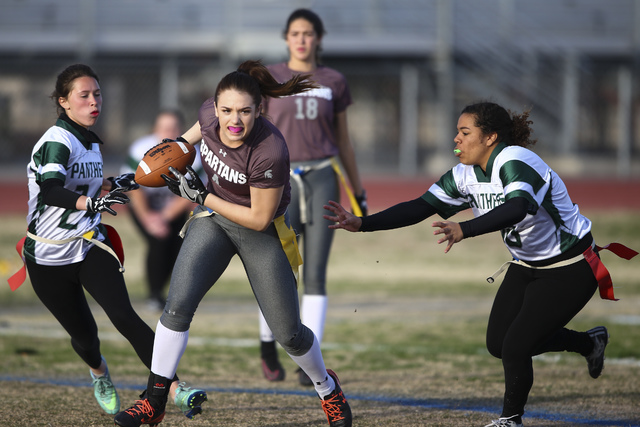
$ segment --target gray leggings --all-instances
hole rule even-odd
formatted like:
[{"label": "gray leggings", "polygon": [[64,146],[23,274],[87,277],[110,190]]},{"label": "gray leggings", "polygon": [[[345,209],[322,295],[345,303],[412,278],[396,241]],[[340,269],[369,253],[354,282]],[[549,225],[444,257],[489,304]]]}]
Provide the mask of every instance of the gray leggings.
[{"label": "gray leggings", "polygon": [[[314,337],[313,332],[301,323],[298,302],[298,296],[295,278],[273,223],[263,232],[252,230],[232,222],[218,214],[195,219],[190,225],[184,240],[172,274],[167,303],[160,320],[166,328],[176,331],[187,331],[200,302],[226,269],[234,255],[238,255],[242,261],[256,299],[275,338],[290,355],[298,356],[306,354],[313,344]],[[195,214],[205,209],[199,206],[194,212]]]},{"label": "gray leggings", "polygon": [[[330,200],[339,201],[340,193],[337,176],[330,165],[323,168],[311,170],[302,176],[302,180],[305,187],[306,196],[307,224],[301,224],[299,203],[300,193],[298,186],[294,180],[291,181],[291,201],[289,205],[289,210],[292,226],[302,237],[302,250],[304,261],[302,268],[302,276],[305,294],[316,295],[326,295],[326,280],[327,266],[334,234],[334,230],[328,228],[329,222],[323,218],[324,211],[323,206]],[[312,165],[318,162],[291,162],[292,170],[299,166]]]}]

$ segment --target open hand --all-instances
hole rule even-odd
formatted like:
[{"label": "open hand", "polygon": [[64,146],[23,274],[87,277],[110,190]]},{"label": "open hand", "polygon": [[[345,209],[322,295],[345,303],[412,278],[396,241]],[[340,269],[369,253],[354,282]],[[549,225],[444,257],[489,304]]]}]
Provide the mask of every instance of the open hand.
[{"label": "open hand", "polygon": [[345,210],[339,203],[329,200],[328,205],[324,205],[323,208],[333,213],[335,215],[323,215],[323,218],[336,223],[328,226],[331,229],[344,229],[352,232],[359,231],[362,224],[362,219]]},{"label": "open hand", "polygon": [[448,242],[447,246],[444,252],[447,254],[454,244],[460,242],[464,237],[463,233],[459,224],[460,223],[449,221],[437,221],[432,223],[432,227],[438,227],[440,228],[434,231],[434,235],[444,234],[437,242],[439,244],[446,242]]}]

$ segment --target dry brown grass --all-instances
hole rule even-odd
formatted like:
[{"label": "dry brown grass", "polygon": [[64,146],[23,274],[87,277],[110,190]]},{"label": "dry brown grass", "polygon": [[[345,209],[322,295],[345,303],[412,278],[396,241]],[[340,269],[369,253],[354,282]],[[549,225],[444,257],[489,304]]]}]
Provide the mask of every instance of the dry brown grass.
[{"label": "dry brown grass", "polygon": [[[484,350],[484,330],[495,287],[484,282],[484,277],[492,273],[507,256],[496,235],[465,241],[445,256],[426,225],[390,232],[337,235],[330,268],[331,301],[324,346],[325,363],[338,372],[353,410],[355,426],[481,426],[498,416],[503,388],[501,364]],[[257,311],[238,263],[203,301],[192,326],[190,345],[180,365],[180,375],[192,385],[209,389],[209,400],[201,417],[188,421],[170,404],[163,426],[326,426],[317,396],[297,384],[293,362],[280,352],[289,377],[283,383],[271,384],[261,378],[257,346]],[[603,255],[619,287],[617,304],[594,299],[572,324],[577,330],[603,323],[613,329],[604,376],[594,381],[588,376],[583,358],[567,354],[554,354],[534,360],[536,379],[527,407],[525,426],[640,425],[640,334],[636,325],[640,300],[638,261],[625,262]],[[13,294],[0,289],[0,426],[112,426],[112,418],[102,413],[93,399],[86,367],[71,350],[67,338],[47,312],[43,311],[28,284]],[[129,346],[118,335],[99,308],[95,309],[104,351],[125,407],[131,404],[146,381],[146,371]],[[140,244],[125,216],[110,219],[125,236],[128,260],[126,277],[138,311],[152,327],[159,316],[144,310]],[[599,242],[618,240],[640,248],[640,233],[632,230],[638,216],[608,215],[607,220],[626,231],[598,228],[593,231]],[[13,248],[8,245],[20,234],[22,218],[4,218],[0,231],[0,260],[6,271],[15,269]]]}]

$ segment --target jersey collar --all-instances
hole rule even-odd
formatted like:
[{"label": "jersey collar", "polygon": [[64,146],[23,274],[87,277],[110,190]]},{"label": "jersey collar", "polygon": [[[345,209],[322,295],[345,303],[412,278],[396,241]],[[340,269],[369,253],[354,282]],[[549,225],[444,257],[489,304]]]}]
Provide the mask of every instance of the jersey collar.
[{"label": "jersey collar", "polygon": [[94,143],[103,144],[99,137],[93,132],[83,127],[72,120],[63,111],[60,115],[55,125],[65,129],[72,133],[87,149],[91,149],[91,145]]},{"label": "jersey collar", "polygon": [[487,162],[486,171],[485,173],[479,165],[474,165],[474,171],[478,182],[490,182],[491,180],[493,166],[495,159],[500,152],[508,146],[503,142],[499,142],[496,146],[492,152]]}]

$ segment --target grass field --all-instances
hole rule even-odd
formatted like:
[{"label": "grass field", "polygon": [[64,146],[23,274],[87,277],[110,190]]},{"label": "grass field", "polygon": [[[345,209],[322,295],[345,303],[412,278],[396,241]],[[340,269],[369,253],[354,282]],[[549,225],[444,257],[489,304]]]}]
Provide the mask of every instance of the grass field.
[{"label": "grass field", "polygon": [[[437,245],[428,222],[400,230],[357,234],[337,232],[329,271],[330,303],[323,348],[326,364],[338,373],[354,413],[354,426],[482,426],[499,415],[503,390],[502,363],[488,354],[484,345],[486,322],[497,285],[484,281],[509,257],[497,234],[466,240],[447,254]],[[261,377],[257,335],[257,309],[240,265],[236,260],[224,277],[204,299],[192,325],[189,346],[178,370],[182,380],[210,391],[203,415],[189,421],[170,405],[163,426],[320,426],[327,424],[315,394],[298,385],[293,362],[281,351],[281,358],[289,376],[283,383],[269,383]],[[625,262],[606,252],[602,256],[613,277],[619,302],[602,301],[596,296],[568,327],[582,331],[603,323],[612,333],[604,373],[597,381],[589,378],[584,358],[569,353],[553,353],[534,359],[535,383],[527,407],[525,426],[617,426],[640,425],[640,258]],[[67,336],[36,298],[28,282],[12,294],[5,283],[0,289],[0,426],[92,426],[113,425],[111,417],[103,414],[93,399],[87,368],[72,350]],[[133,402],[146,383],[147,371],[96,305],[94,312],[100,328],[102,348],[125,406]],[[142,264],[143,247],[127,216],[105,217],[105,222],[115,225],[123,236],[127,258],[125,275],[134,304],[145,320],[154,328],[159,315],[145,310]],[[585,212],[594,222],[594,236],[601,245],[615,240],[640,249],[640,220],[637,212]],[[23,217],[5,216],[0,221],[0,277],[3,281],[20,266],[14,247],[25,227]]]}]

